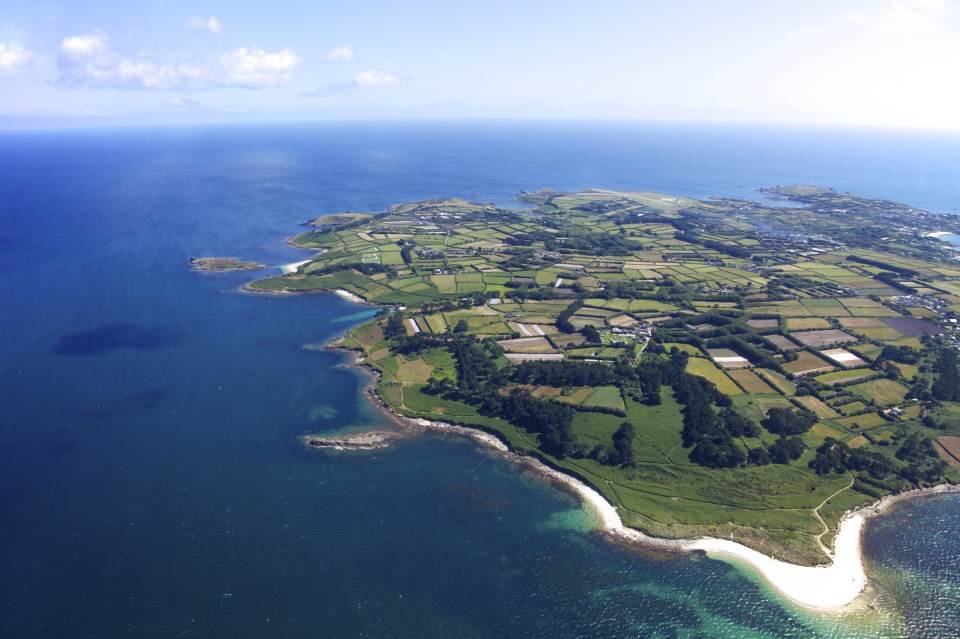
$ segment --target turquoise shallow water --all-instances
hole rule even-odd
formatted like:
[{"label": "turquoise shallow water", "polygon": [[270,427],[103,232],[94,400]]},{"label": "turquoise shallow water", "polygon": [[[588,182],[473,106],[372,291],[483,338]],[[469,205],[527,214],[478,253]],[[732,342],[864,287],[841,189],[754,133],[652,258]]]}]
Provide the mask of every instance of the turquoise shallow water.
[{"label": "turquoise shallow water", "polygon": [[786,606],[749,575],[709,558],[661,557],[618,548],[591,531],[573,499],[465,440],[429,435],[371,455],[323,455],[301,447],[301,434],[381,423],[360,395],[363,381],[337,353],[305,351],[301,344],[328,341],[371,313],[331,295],[280,299],[236,293],[248,274],[191,274],[185,260],[196,255],[234,255],[276,265],[304,258],[282,242],[302,221],[323,212],[378,209],[399,200],[474,194],[504,204],[520,189],[595,187],[655,190],[693,196],[750,194],[752,187],[809,181],[949,212],[960,197],[956,139],[816,130],[591,125],[519,126],[508,124],[302,126],[0,134],[0,450],[0,635],[12,637],[423,637],[427,636],[640,637],[957,637],[958,530],[956,497],[909,504],[867,530],[871,567],[884,583],[877,610],[843,616],[816,616]]}]

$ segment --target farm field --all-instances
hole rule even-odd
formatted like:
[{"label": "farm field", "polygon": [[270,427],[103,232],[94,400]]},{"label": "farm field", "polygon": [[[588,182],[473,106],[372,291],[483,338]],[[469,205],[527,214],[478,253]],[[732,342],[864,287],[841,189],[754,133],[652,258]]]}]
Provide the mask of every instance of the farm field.
[{"label": "farm field", "polygon": [[855,337],[843,331],[836,329],[829,329],[825,330],[815,330],[796,332],[790,334],[791,337],[804,345],[815,347],[853,342],[859,341]]},{"label": "farm field", "polygon": [[846,509],[874,501],[880,494],[960,478],[952,453],[960,440],[960,372],[952,320],[960,320],[960,270],[943,244],[923,234],[931,229],[960,231],[960,219],[816,187],[774,187],[768,192],[797,202],[790,208],[737,199],[697,200],[636,191],[526,192],[517,196],[529,208],[519,211],[483,202],[440,198],[394,205],[381,212],[336,217],[293,238],[295,244],[318,251],[298,272],[249,283],[247,290],[285,294],[343,290],[382,307],[376,318],[346,335],[342,346],[360,351],[381,376],[376,393],[395,412],[478,427],[496,435],[517,453],[535,455],[586,480],[616,506],[628,524],[660,537],[723,536],[801,564],[826,560],[814,537],[822,531],[821,516],[831,529]]}]

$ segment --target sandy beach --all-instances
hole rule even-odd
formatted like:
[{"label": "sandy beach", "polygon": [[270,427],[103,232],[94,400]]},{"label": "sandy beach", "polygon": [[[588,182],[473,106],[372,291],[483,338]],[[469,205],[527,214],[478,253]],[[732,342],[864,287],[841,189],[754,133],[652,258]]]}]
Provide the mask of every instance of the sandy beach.
[{"label": "sandy beach", "polygon": [[303,260],[303,261],[282,265],[278,266],[282,274],[285,275],[296,273],[299,268],[304,265],[309,264],[312,260]]},{"label": "sandy beach", "polygon": [[860,550],[860,537],[864,520],[863,513],[854,513],[841,521],[840,530],[835,540],[832,562],[829,566],[808,567],[791,564],[774,559],[748,547],[728,540],[704,538],[687,543],[686,550],[704,550],[709,556],[721,559],[732,557],[746,562],[760,573],[762,577],[788,598],[796,603],[809,608],[824,610],[833,610],[842,608],[854,601],[863,591],[867,584],[867,578],[863,568]]},{"label": "sandy beach", "polygon": [[338,289],[333,292],[340,297],[359,304],[367,304],[367,302],[362,298],[348,291],[342,289]]},{"label": "sandy beach", "polygon": [[[861,548],[861,533],[866,519],[884,512],[895,503],[920,496],[960,491],[960,486],[945,485],[888,496],[872,505],[847,514],[841,522],[833,546],[830,565],[821,566],[801,566],[777,560],[739,543],[728,540],[707,537],[691,540],[673,540],[656,538],[624,525],[616,508],[594,489],[575,478],[552,468],[533,458],[515,454],[497,437],[477,429],[441,422],[410,418],[395,413],[377,396],[375,389],[378,372],[364,362],[359,353],[353,351],[355,365],[370,374],[372,382],[365,391],[369,399],[389,417],[412,434],[426,429],[467,437],[495,450],[506,458],[521,464],[536,474],[575,494],[596,517],[599,528],[617,542],[680,552],[705,552],[709,557],[734,563],[745,563],[785,597],[796,604],[812,610],[837,611],[854,603],[867,587],[868,579],[863,567]],[[356,297],[345,291],[336,291],[348,299]],[[338,348],[336,340],[330,347]]]}]

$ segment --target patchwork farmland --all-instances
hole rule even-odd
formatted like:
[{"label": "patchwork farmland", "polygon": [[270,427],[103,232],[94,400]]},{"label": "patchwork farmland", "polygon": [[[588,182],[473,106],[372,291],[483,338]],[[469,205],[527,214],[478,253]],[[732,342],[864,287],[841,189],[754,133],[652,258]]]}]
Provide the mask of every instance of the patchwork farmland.
[{"label": "patchwork farmland", "polygon": [[517,196],[530,208],[513,210],[459,199],[435,199],[395,205],[382,212],[316,218],[293,242],[317,253],[291,273],[250,283],[246,289],[267,294],[344,290],[382,308],[376,320],[349,333],[342,345],[358,350],[380,374],[377,393],[398,414],[460,423],[494,433],[519,454],[535,455],[586,480],[617,506],[626,523],[661,537],[725,536],[803,564],[825,559],[814,539],[826,521],[831,529],[844,511],[895,491],[960,477],[955,454],[960,433],[960,382],[954,337],[960,308],[960,267],[932,231],[960,231],[958,218],[815,187],[777,187],[769,192],[798,204],[787,209],[749,200],[715,199],[704,201],[644,192],[530,192]]}]

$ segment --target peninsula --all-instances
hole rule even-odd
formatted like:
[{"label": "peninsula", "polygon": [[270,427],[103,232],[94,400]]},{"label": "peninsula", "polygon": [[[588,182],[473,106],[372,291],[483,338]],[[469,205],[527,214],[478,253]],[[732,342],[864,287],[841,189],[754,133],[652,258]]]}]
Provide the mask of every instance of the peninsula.
[{"label": "peninsula", "polygon": [[494,435],[516,456],[537,460],[571,482],[603,515],[604,526],[626,537],[648,535],[679,547],[734,554],[756,565],[784,593],[805,606],[833,607],[849,603],[866,585],[858,552],[862,513],[849,514],[890,495],[960,481],[960,376],[957,353],[960,312],[960,256],[940,236],[960,232],[960,218],[806,185],[765,189],[760,200],[702,200],[643,192],[521,192],[524,208],[507,209],[486,203],[443,198],[395,205],[382,212],[317,218],[290,242],[318,253],[290,273],[250,283],[248,290],[283,293],[337,291],[384,307],[375,320],[351,331],[341,342],[377,372],[376,396],[398,415],[470,427]]}]

